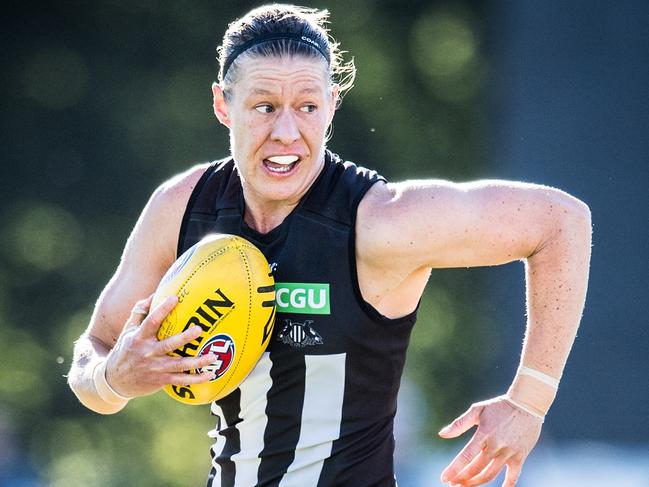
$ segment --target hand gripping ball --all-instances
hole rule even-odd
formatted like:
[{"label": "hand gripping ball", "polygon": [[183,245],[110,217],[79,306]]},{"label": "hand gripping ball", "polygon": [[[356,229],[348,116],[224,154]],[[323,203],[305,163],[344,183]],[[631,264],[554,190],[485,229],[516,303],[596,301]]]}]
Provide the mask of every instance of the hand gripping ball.
[{"label": "hand gripping ball", "polygon": [[[269,342],[275,320],[275,286],[268,262],[259,249],[241,237],[224,234],[214,234],[206,237],[183,253],[162,278],[152,302],[152,308],[174,293],[180,301],[161,325],[157,335],[159,340],[180,333],[194,325],[200,326],[203,332],[197,339],[173,351],[168,355],[179,357],[197,356],[213,352],[218,359],[205,369],[215,372],[215,378],[207,383],[181,386],[169,385],[164,387],[165,392],[178,401],[188,404],[205,404],[223,397],[235,390],[255,366]],[[202,369],[188,372],[201,373]]]}]

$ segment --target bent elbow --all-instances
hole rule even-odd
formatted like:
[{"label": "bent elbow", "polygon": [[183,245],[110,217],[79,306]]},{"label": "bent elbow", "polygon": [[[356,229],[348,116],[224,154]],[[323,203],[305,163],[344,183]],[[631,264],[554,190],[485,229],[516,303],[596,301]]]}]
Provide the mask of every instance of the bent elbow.
[{"label": "bent elbow", "polygon": [[590,235],[592,231],[592,215],[589,206],[581,200],[574,197],[570,196],[570,202],[568,212],[570,224],[578,229],[587,233]]},{"label": "bent elbow", "polygon": [[592,215],[589,206],[581,200],[563,192],[560,204],[561,211],[559,220],[555,223],[563,234],[564,237],[568,238],[585,251],[589,253],[592,239]]}]

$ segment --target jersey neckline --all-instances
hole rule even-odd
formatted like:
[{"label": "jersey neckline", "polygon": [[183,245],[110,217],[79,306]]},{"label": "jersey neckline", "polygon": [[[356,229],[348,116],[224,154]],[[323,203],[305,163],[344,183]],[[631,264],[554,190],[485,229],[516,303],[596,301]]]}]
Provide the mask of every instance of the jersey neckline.
[{"label": "jersey neckline", "polygon": [[244,219],[245,211],[245,200],[240,179],[235,164],[235,169],[238,179],[238,207],[241,217],[241,224],[240,228],[242,235],[248,238],[264,244],[269,244],[286,232],[294,215],[303,207],[313,193],[315,188],[321,183],[327,171],[333,163],[333,158],[331,152],[325,148],[324,163],[319,173],[307,191],[298,203],[284,219],[281,223],[269,231],[264,233],[258,231],[247,224]]}]

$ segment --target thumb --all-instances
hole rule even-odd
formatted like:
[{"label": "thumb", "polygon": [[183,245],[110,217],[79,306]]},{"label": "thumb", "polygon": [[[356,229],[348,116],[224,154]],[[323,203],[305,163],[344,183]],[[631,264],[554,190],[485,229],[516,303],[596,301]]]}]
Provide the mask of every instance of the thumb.
[{"label": "thumb", "polygon": [[472,405],[467,411],[457,418],[451,423],[440,430],[439,435],[443,438],[454,438],[461,435],[472,427],[478,424],[480,415],[482,411],[482,406]]}]

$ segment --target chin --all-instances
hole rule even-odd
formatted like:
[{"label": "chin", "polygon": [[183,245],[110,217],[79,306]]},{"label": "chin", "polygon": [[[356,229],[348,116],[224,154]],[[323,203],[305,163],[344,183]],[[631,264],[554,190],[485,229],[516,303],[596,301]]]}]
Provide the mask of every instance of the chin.
[{"label": "chin", "polygon": [[303,196],[303,191],[301,191],[301,187],[296,189],[292,184],[290,188],[285,185],[278,185],[272,184],[270,188],[266,185],[259,193],[262,197],[268,201],[278,202],[285,201],[291,201],[297,200]]}]

